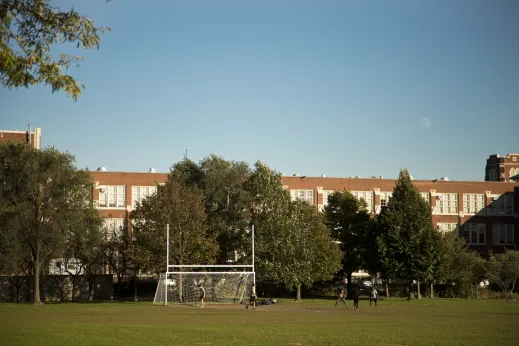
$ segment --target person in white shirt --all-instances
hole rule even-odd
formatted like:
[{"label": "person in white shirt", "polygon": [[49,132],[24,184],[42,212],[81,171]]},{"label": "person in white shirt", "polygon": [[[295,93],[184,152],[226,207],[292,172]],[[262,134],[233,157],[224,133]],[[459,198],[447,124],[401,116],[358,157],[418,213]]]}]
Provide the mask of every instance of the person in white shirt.
[{"label": "person in white shirt", "polygon": [[375,306],[376,307],[377,307],[378,295],[378,293],[375,287],[373,287],[371,292],[370,299],[370,307],[372,306],[372,302],[374,302]]}]

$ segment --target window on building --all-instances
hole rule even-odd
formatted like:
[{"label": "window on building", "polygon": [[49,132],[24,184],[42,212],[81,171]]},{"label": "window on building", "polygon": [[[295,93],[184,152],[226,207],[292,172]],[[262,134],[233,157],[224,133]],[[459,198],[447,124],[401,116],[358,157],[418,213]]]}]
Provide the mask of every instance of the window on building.
[{"label": "window on building", "polygon": [[312,190],[301,190],[294,189],[290,190],[291,195],[291,199],[292,201],[299,200],[307,201],[309,204],[314,205],[314,191]]},{"label": "window on building", "polygon": [[430,204],[430,193],[428,192],[420,192],[421,196],[428,205]]},{"label": "window on building", "polygon": [[132,186],[132,207],[135,207],[142,202],[142,200],[149,196],[154,194],[157,190],[157,186]]},{"label": "window on building", "polygon": [[491,202],[487,209],[487,213],[490,215],[513,215],[513,194],[507,193],[508,194],[496,195],[491,195]]},{"label": "window on building", "polygon": [[105,219],[104,220],[104,228],[108,239],[121,236],[124,228],[124,223],[125,219],[123,218],[107,218]]},{"label": "window on building", "polygon": [[99,186],[99,201],[98,206],[101,208],[125,208],[125,186],[119,186],[110,185],[106,186]]},{"label": "window on building", "polygon": [[366,210],[371,213],[372,213],[373,209],[374,201],[373,195],[374,197],[374,193],[370,191],[352,191],[351,193],[357,198],[360,200],[364,200],[366,204]]},{"label": "window on building", "polygon": [[485,205],[485,195],[483,194],[464,194],[463,197],[464,198],[463,203],[464,213],[467,214],[479,214],[483,213],[484,215]]},{"label": "window on building", "polygon": [[380,192],[380,203],[381,207],[386,207],[388,204],[389,200],[392,196],[393,192]]},{"label": "window on building", "polygon": [[438,231],[439,231],[444,234],[452,232],[456,230],[458,225],[457,223],[438,223],[437,226]]},{"label": "window on building", "polygon": [[324,206],[325,208],[328,204],[328,197],[335,191],[331,190],[323,190],[323,194],[322,192],[323,198],[323,203],[318,206],[319,207],[319,211],[324,211]]},{"label": "window on building", "polygon": [[482,245],[486,244],[486,224],[482,223],[464,223],[463,228],[464,236],[468,244],[475,245]]},{"label": "window on building", "polygon": [[458,206],[457,193],[446,193],[442,194],[436,194],[436,201],[435,214],[458,214]]},{"label": "window on building", "polygon": [[493,245],[514,245],[514,224],[492,224],[493,241]]}]

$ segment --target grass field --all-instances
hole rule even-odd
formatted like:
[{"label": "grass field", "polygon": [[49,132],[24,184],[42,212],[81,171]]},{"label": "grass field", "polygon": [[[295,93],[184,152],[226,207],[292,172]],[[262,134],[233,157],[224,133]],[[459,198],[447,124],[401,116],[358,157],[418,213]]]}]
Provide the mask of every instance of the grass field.
[{"label": "grass field", "polygon": [[0,304],[0,344],[18,345],[178,345],[333,345],[359,343],[363,345],[418,345],[422,344],[447,345],[519,345],[519,302],[435,299],[408,302],[402,299],[389,299],[380,301],[378,309],[369,308],[369,302],[362,300],[358,311],[354,311],[350,301],[347,310],[343,306],[335,308],[333,300],[306,300],[301,303],[285,300],[276,305],[258,307],[255,311],[247,310],[243,306],[207,305],[203,308],[188,306],[153,306],[150,302],[128,303],[71,303],[36,306],[25,304]]}]

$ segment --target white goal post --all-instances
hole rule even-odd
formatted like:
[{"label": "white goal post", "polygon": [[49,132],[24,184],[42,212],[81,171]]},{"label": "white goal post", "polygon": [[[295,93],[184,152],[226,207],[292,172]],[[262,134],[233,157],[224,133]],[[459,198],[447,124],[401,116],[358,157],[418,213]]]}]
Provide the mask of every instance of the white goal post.
[{"label": "white goal post", "polygon": [[247,301],[250,293],[252,284],[255,284],[254,257],[254,227],[252,224],[252,264],[248,265],[169,265],[169,223],[167,228],[167,237],[166,272],[161,274],[158,283],[153,303],[155,305],[168,305],[168,303],[185,303],[190,304],[197,303],[200,299],[203,289],[205,292],[204,302],[240,304]]}]

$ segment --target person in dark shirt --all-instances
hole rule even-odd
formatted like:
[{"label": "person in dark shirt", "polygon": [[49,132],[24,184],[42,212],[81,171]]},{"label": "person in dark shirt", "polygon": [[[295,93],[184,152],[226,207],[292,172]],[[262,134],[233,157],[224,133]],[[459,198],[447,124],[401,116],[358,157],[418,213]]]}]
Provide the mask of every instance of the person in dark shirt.
[{"label": "person in dark shirt", "polygon": [[354,310],[358,310],[359,301],[360,295],[360,289],[358,285],[354,288],[353,292],[354,308]]}]

